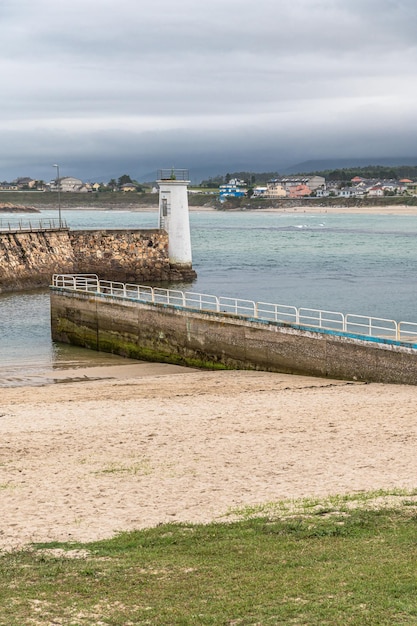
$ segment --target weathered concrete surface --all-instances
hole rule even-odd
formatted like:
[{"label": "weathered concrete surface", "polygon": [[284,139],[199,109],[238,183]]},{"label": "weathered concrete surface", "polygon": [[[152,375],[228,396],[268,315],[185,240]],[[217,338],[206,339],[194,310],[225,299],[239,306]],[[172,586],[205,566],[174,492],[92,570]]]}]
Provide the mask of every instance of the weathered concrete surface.
[{"label": "weathered concrete surface", "polygon": [[409,348],[375,343],[296,329],[278,325],[245,320],[231,315],[187,311],[161,305],[141,304],[105,296],[93,296],[53,288],[51,292],[52,336],[54,340],[114,353],[134,358],[212,368],[254,369],[361,381],[412,384],[417,384],[417,354]]},{"label": "weathered concrete surface", "polygon": [[14,291],[45,286],[49,286],[53,273],[98,273],[102,279],[124,282],[156,282],[186,280],[192,280],[196,276],[195,271],[189,268],[181,268],[170,265],[168,254],[168,236],[165,231],[153,229],[141,230],[102,230],[78,231],[45,229],[29,232],[25,231],[5,232],[0,233],[0,292]]}]

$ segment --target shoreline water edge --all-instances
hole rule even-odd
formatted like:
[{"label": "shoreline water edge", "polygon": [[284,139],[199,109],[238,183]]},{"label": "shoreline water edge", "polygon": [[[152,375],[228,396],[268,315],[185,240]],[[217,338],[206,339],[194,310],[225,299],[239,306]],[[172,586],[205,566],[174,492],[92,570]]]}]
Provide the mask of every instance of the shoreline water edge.
[{"label": "shoreline water edge", "polygon": [[[289,214],[293,213],[330,214],[340,214],[407,215],[417,215],[417,206],[402,204],[362,204],[358,205],[328,204],[319,205],[315,204],[296,204],[292,203],[287,206],[261,206],[253,207],[246,205],[223,208],[221,206],[208,203],[199,205],[189,205],[189,212],[217,212],[215,211],[234,213],[277,213]],[[107,212],[118,211],[158,213],[158,204],[153,205],[136,203],[128,204],[120,204],[116,202],[111,206],[105,204],[101,206],[83,204],[62,206],[63,211],[103,211]],[[29,206],[0,204],[0,216],[4,213],[12,213],[16,215],[20,212],[34,215],[44,210],[50,211],[53,207],[49,206],[33,208]]]}]

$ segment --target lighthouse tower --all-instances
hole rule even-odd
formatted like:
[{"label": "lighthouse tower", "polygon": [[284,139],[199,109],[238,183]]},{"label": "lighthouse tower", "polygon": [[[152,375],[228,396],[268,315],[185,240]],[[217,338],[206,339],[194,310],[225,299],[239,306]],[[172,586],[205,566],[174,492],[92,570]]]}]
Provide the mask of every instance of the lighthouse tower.
[{"label": "lighthouse tower", "polygon": [[192,270],[192,260],[191,243],[189,219],[187,187],[189,183],[189,174],[188,170],[180,169],[171,169],[158,171],[159,201],[159,228],[167,231],[169,240],[168,249],[169,259],[171,266],[183,270]]}]

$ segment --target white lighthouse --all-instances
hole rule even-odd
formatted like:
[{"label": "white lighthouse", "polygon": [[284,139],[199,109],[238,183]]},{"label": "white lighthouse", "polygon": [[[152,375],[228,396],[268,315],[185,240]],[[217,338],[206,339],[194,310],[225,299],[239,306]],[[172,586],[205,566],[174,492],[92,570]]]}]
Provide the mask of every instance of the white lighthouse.
[{"label": "white lighthouse", "polygon": [[192,269],[192,258],[187,189],[189,182],[189,174],[188,170],[178,169],[171,169],[158,171],[159,201],[159,228],[167,231],[169,243],[168,248],[169,260],[171,265],[180,269]]}]

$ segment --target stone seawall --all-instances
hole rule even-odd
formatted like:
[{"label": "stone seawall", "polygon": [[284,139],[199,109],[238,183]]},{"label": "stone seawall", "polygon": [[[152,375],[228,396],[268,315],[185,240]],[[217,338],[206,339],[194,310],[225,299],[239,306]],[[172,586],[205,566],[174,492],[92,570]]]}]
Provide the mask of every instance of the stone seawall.
[{"label": "stone seawall", "polygon": [[167,362],[199,367],[251,369],[371,382],[417,384],[417,352],[408,347],[379,344],[342,336],[330,335],[246,319],[233,315],[187,310],[160,304],[140,303],[104,295],[95,295],[54,288],[51,292],[51,310],[52,336],[54,340],[143,360]]},{"label": "stone seawall", "polygon": [[106,230],[80,231],[41,229],[30,231],[0,232],[0,292],[15,291],[47,286],[51,283],[51,276],[55,273],[96,273],[103,279],[124,282],[153,282],[191,280],[196,276],[194,271],[174,267],[169,263],[168,250],[168,234],[161,230]]},{"label": "stone seawall", "polygon": [[74,256],[67,230],[41,230],[32,232],[22,231],[0,233],[0,292],[15,291],[40,287],[49,285],[53,274],[58,270],[63,273],[73,273],[75,269]]},{"label": "stone seawall", "polygon": [[168,256],[168,237],[166,232],[158,230],[125,231],[117,230],[100,230],[98,231],[69,231],[69,237],[74,256],[77,273],[94,273],[105,279],[123,282],[152,281],[150,280],[169,281],[171,276],[171,269]]}]

